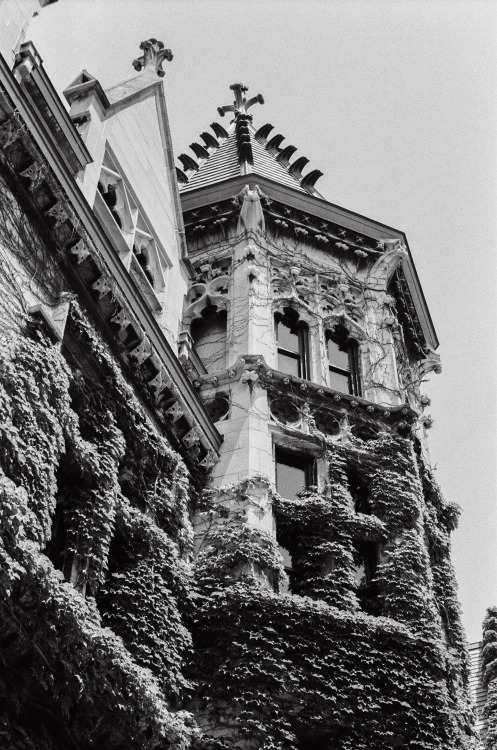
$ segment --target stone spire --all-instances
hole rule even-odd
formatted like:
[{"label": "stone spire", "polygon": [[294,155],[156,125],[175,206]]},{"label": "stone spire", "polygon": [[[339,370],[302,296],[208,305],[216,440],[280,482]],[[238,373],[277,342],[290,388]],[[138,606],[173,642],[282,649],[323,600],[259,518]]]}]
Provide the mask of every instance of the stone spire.
[{"label": "stone spire", "polygon": [[164,60],[170,61],[174,58],[170,49],[165,49],[163,42],[153,38],[144,41],[139,45],[144,54],[134,60],[132,64],[135,69],[140,72],[151,72],[155,71],[159,77],[163,77],[166,73],[162,68],[162,64]]}]

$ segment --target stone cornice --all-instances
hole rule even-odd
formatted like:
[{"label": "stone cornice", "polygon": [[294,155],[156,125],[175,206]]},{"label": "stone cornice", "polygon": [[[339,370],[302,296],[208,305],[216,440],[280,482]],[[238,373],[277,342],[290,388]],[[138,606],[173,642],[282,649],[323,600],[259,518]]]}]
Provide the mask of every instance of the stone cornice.
[{"label": "stone cornice", "polygon": [[310,407],[326,407],[337,414],[360,415],[385,427],[400,426],[406,433],[419,416],[408,404],[396,406],[378,404],[361,397],[340,392],[325,386],[270,368],[261,356],[243,355],[230,367],[214,373],[208,373],[200,377],[191,370],[191,376],[195,377],[193,384],[198,391],[221,388],[241,379],[245,382],[257,383],[266,389],[271,390],[279,397],[289,396],[294,400],[301,403],[307,402]]}]

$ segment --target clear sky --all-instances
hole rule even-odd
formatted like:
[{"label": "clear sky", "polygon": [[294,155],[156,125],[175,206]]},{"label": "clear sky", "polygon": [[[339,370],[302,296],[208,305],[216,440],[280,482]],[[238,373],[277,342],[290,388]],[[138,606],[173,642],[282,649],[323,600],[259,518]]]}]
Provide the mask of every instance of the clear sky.
[{"label": "clear sky", "polygon": [[497,186],[497,3],[492,0],[154,0],[61,0],[41,11],[28,32],[43,59],[47,71],[60,93],[85,67],[106,88],[135,74],[131,64],[143,40],[155,36],[173,50],[174,60],[165,64],[165,87],[175,152],[182,154],[217,117],[217,107],[232,102],[229,84],[240,81],[250,87],[250,95],[262,93],[267,104],[252,109],[256,126],[269,122],[309,161],[308,168],[325,172],[316,186],[329,201],[405,231],[437,332],[444,371],[432,376],[425,389],[432,400],[431,413],[435,420],[430,437],[432,458],[444,495],[462,506],[461,526],[454,536],[453,553],[468,640],[479,640],[486,607],[497,604],[497,496],[496,292]]}]

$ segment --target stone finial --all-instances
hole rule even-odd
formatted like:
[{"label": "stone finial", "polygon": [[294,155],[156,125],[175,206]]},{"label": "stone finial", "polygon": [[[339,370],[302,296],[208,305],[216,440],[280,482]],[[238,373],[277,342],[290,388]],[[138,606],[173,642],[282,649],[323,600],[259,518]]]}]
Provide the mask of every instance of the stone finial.
[{"label": "stone finial", "polygon": [[235,83],[229,87],[235,93],[235,100],[233,105],[229,105],[218,108],[218,112],[221,117],[225,115],[228,112],[234,112],[236,117],[240,114],[247,114],[248,109],[254,104],[257,103],[264,104],[264,97],[260,94],[248,100],[243,96],[249,89],[241,83]]},{"label": "stone finial", "polygon": [[162,67],[163,60],[171,61],[173,58],[172,50],[164,48],[164,43],[153,38],[144,41],[140,44],[140,48],[145,53],[134,60],[132,64],[135,70],[139,71],[155,68],[155,71],[159,77],[163,77],[165,73]]}]

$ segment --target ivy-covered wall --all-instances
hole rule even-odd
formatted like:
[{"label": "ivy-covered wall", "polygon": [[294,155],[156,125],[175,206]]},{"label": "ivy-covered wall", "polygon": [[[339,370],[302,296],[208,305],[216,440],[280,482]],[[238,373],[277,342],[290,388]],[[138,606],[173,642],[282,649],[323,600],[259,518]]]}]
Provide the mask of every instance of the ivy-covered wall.
[{"label": "ivy-covered wall", "polygon": [[[394,747],[431,749],[472,747],[471,710],[468,702],[466,655],[448,553],[448,535],[458,513],[443,500],[433,480],[422,467],[410,440],[385,433],[367,442],[355,439],[345,445],[328,442],[329,487],[325,493],[307,492],[292,501],[273,495],[278,541],[292,554],[292,595],[277,593],[284,571],[274,538],[247,525],[242,503],[250,501],[250,481],[224,489],[222,495],[236,497],[241,510],[233,516],[212,508],[206,512],[210,528],[198,553],[196,571],[199,594],[195,600],[193,677],[200,684],[195,709],[206,734],[198,747],[220,750],[235,747],[293,750],[312,748],[347,750]],[[371,584],[355,579],[361,540],[375,543],[382,554]],[[351,501],[350,476],[360,474],[370,500],[366,512],[357,511]]]},{"label": "ivy-covered wall", "polygon": [[492,607],[487,610],[487,614],[483,624],[482,657],[482,679],[484,688],[486,692],[486,701],[484,709],[484,729],[482,734],[484,750],[495,750],[497,746],[497,607]]},{"label": "ivy-covered wall", "polygon": [[[52,247],[5,186],[0,201],[0,411],[0,746],[13,750],[157,749],[246,750],[354,750],[396,747],[417,750],[452,750],[472,747],[465,652],[449,555],[449,535],[456,522],[456,510],[445,502],[409,438],[383,432],[368,441],[352,436],[343,444],[321,436],[329,472],[326,489],[286,501],[265,484],[277,525],[277,538],[248,524],[243,504],[250,499],[251,479],[223,491],[238,509],[231,513],[202,491],[202,475],[190,474],[141,400],[139,389],[131,385],[84,305],[67,285]],[[50,304],[70,302],[64,343],[53,343],[27,311],[25,290],[30,287]],[[356,580],[363,545],[373,545],[381,555],[372,580]],[[289,550],[293,558],[292,594],[281,594],[285,576],[277,541]],[[205,537],[194,555],[192,521],[197,507],[202,507]],[[355,508],[350,488],[356,482],[368,503]]]},{"label": "ivy-covered wall", "polygon": [[179,708],[188,686],[184,673],[185,654],[191,650],[191,637],[185,622],[191,608],[191,500],[193,494],[185,464],[161,433],[93,324],[72,296],[64,344],[54,343],[45,335],[42,324],[27,313],[26,290],[32,289],[51,305],[65,292],[62,279],[37,228],[4,186],[0,214],[0,284],[2,291],[0,319],[0,746],[14,750],[85,748],[188,748],[193,730],[192,716]]}]

